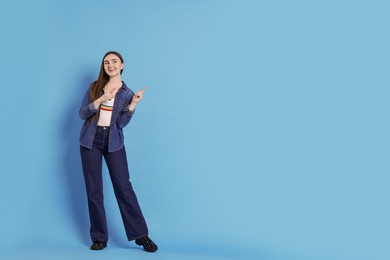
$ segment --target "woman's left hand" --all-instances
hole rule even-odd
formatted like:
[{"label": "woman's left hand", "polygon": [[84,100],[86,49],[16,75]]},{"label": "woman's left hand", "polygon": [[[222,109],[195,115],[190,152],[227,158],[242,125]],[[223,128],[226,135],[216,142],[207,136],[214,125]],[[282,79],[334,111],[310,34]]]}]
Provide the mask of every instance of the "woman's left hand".
[{"label": "woman's left hand", "polygon": [[144,91],[148,88],[146,87],[144,87],[144,88],[135,93],[135,94],[132,99],[132,102],[137,103],[142,100]]}]

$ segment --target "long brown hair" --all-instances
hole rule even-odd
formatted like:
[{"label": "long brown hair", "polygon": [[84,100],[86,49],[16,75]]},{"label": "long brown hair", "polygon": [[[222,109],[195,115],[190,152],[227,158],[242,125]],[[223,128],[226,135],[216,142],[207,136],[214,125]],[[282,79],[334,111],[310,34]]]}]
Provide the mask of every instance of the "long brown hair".
[{"label": "long brown hair", "polygon": [[[103,57],[101,64],[100,72],[97,80],[92,83],[89,95],[89,102],[92,102],[99,98],[103,89],[109,80],[109,76],[107,74],[104,69],[104,59],[110,54],[112,54],[117,55],[123,64],[124,62],[122,55],[118,52],[114,51],[108,51]],[[94,115],[88,119],[88,123],[93,120],[95,120],[98,116],[98,114]],[[120,74],[122,74],[123,70],[122,68]]]}]

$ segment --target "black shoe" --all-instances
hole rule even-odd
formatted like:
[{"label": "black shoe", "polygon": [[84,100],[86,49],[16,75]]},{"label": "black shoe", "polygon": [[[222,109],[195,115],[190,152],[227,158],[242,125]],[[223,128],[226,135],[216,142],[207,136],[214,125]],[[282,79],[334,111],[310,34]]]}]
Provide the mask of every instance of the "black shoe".
[{"label": "black shoe", "polygon": [[135,243],[140,246],[143,246],[144,250],[148,252],[156,252],[158,249],[157,245],[147,236],[140,238],[135,240]]},{"label": "black shoe", "polygon": [[90,248],[92,250],[101,250],[107,247],[107,243],[103,241],[93,241],[93,243]]}]

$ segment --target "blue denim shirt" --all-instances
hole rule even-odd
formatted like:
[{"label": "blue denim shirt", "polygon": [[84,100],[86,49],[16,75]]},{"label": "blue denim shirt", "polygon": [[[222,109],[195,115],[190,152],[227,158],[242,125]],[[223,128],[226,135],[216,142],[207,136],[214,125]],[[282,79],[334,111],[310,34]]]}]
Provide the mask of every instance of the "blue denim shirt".
[{"label": "blue denim shirt", "polygon": [[[108,148],[108,152],[114,152],[120,150],[124,146],[124,142],[123,129],[130,121],[133,114],[129,109],[129,105],[134,95],[134,92],[126,86],[126,84],[122,81],[122,86],[117,92],[115,97],[111,120],[109,133]],[[95,109],[93,102],[90,102],[89,98],[90,88],[92,87],[89,87],[84,97],[79,113],[80,118],[85,121],[82,127],[80,134],[80,145],[87,148],[91,149],[93,144],[97,126],[97,120],[91,120],[87,125],[87,120],[92,116],[97,113],[98,113],[98,109]],[[103,95],[103,91],[101,94]]]}]

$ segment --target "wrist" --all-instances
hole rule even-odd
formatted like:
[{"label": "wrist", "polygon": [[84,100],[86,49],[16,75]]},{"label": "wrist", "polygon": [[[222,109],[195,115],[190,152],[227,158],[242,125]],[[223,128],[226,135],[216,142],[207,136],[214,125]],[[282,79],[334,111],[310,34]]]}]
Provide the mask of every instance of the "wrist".
[{"label": "wrist", "polygon": [[94,104],[97,109],[101,104],[102,103],[105,101],[104,96],[102,96],[100,97],[94,101]]},{"label": "wrist", "polygon": [[134,111],[137,104],[137,102],[132,101],[129,106],[129,110],[132,111]]},{"label": "wrist", "polygon": [[101,101],[100,103],[99,99],[98,99],[93,102],[95,109],[98,109],[99,105],[100,107]]}]

